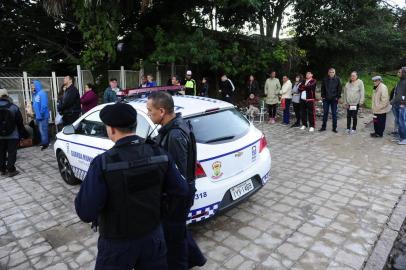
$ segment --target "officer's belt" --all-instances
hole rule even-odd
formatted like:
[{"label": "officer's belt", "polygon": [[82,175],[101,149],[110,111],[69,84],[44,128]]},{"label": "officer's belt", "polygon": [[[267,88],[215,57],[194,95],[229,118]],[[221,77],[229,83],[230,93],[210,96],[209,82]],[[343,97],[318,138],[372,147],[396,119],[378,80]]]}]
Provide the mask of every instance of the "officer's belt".
[{"label": "officer's belt", "polygon": [[152,165],[168,162],[169,160],[167,155],[158,155],[160,156],[155,156],[136,160],[130,161],[123,161],[119,162],[107,163],[105,156],[102,156],[102,167],[103,171],[109,172],[110,171],[123,170],[127,169],[140,167]]}]

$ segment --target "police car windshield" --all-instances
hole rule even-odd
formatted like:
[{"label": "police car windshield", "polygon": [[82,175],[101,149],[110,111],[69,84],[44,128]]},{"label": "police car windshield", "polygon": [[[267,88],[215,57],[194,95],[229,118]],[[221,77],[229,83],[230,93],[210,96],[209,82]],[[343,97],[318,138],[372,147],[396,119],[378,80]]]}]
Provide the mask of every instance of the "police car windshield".
[{"label": "police car windshield", "polygon": [[248,132],[250,125],[249,121],[240,113],[234,109],[230,109],[228,110],[220,111],[213,113],[193,117],[188,119],[191,123],[196,139],[197,143],[219,143],[233,139],[236,139],[243,136]]}]

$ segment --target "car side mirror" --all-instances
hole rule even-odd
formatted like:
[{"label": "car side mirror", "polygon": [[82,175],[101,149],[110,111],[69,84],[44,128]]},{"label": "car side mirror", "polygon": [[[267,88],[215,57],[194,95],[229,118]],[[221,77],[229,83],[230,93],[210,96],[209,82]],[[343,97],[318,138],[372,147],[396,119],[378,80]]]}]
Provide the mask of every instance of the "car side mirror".
[{"label": "car side mirror", "polygon": [[75,134],[75,129],[73,125],[69,125],[64,127],[62,132],[64,133],[62,134],[69,135]]}]

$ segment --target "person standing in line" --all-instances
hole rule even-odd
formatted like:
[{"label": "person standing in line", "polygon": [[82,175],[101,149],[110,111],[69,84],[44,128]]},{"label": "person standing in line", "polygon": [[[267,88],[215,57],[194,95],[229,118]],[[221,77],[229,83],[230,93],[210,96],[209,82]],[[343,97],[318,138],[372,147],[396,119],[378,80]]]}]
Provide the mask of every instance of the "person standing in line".
[{"label": "person standing in line", "polygon": [[231,80],[224,74],[221,78],[219,93],[221,94],[222,100],[226,102],[233,103],[233,98],[235,90],[235,87]]},{"label": "person standing in line", "polygon": [[315,128],[316,117],[315,108],[315,97],[316,81],[313,77],[313,73],[309,71],[306,74],[306,81],[299,86],[299,90],[301,97],[301,108],[302,124],[301,130],[305,130],[308,126],[309,122],[309,132],[314,132]]},{"label": "person standing in line", "polygon": [[33,83],[34,87],[33,100],[33,108],[35,116],[35,119],[39,128],[40,135],[41,139],[41,151],[45,150],[49,145],[49,138],[48,131],[49,119],[48,98],[47,94],[42,88],[40,81],[34,79]]},{"label": "person standing in line", "polygon": [[203,77],[202,80],[200,88],[200,94],[198,94],[202,97],[208,97],[209,95],[209,85],[206,77]]},{"label": "person standing in line", "polygon": [[113,78],[109,80],[109,87],[106,88],[104,92],[103,99],[103,103],[109,103],[118,101],[117,94],[120,90],[120,87],[119,89],[118,84],[117,79]]},{"label": "person standing in line", "polygon": [[321,89],[321,95],[323,102],[323,121],[322,126],[319,131],[322,132],[326,130],[329,112],[330,107],[331,107],[333,123],[332,130],[335,133],[337,133],[337,112],[338,102],[341,97],[341,93],[342,89],[341,82],[340,78],[336,74],[335,68],[330,68],[328,71],[328,76],[323,79]]},{"label": "person standing in line", "polygon": [[288,77],[286,75],[282,77],[283,83],[280,93],[281,95],[281,102],[284,102],[283,117],[283,124],[288,125],[290,122],[290,106],[292,99],[292,84]]},{"label": "person standing in line", "polygon": [[295,77],[295,83],[292,89],[292,99],[293,107],[295,115],[296,121],[291,127],[300,127],[301,116],[300,111],[301,113],[300,102],[300,98],[299,87],[300,85],[303,81],[303,75],[300,74]]},{"label": "person standing in line", "polygon": [[28,138],[28,133],[24,127],[22,115],[19,109],[11,100],[6,89],[0,87],[0,175],[2,176],[13,177],[20,173],[16,169],[15,165],[17,157],[17,149],[20,138]]},{"label": "person standing in line", "polygon": [[154,81],[154,78],[152,74],[148,74],[147,77],[147,87],[156,87],[157,85],[156,81]]},{"label": "person standing in line", "polygon": [[[351,135],[356,133],[357,125],[357,116],[359,108],[364,104],[365,96],[364,84],[362,80],[358,79],[358,75],[356,71],[352,71],[349,82],[347,82],[344,88],[343,99],[343,104],[347,111],[347,126],[346,133]],[[351,126],[351,121],[352,123],[352,129]]]},{"label": "person standing in line", "polygon": [[249,94],[254,94],[254,96],[258,97],[259,95],[259,86],[257,80],[256,81],[254,75],[250,75],[249,78],[249,80],[247,84],[246,91],[246,97],[248,97],[251,95]]},{"label": "person standing in line", "polygon": [[397,106],[398,110],[398,125],[399,139],[398,144],[401,145],[406,145],[406,67],[402,67],[401,71],[400,80],[396,88],[396,92],[392,101],[393,105]]},{"label": "person standing in line", "polygon": [[266,99],[265,98],[265,102],[268,106],[268,110],[269,116],[270,118],[268,123],[270,124],[274,124],[275,122],[277,107],[279,100],[278,96],[281,89],[281,85],[279,80],[276,76],[276,72],[275,71],[271,71],[270,76],[266,81],[264,90]]},{"label": "person standing in line", "polygon": [[399,69],[397,73],[398,76],[400,80],[397,85],[393,88],[390,94],[390,101],[392,106],[392,110],[394,117],[394,131],[391,133],[394,137],[394,141],[398,141],[399,137],[398,126],[399,110],[399,106],[393,102],[395,97],[397,93],[397,89],[400,82],[402,82],[401,75],[402,77],[402,69]]},{"label": "person standing in line", "polygon": [[374,76],[372,79],[374,86],[374,90],[372,100],[372,109],[374,116],[373,115],[374,129],[374,133],[370,133],[371,137],[378,138],[382,138],[385,129],[386,121],[386,114],[391,110],[391,106],[389,100],[389,95],[388,90],[386,86],[383,82],[382,76]]},{"label": "person standing in line", "polygon": [[196,94],[196,82],[192,77],[192,72],[193,71],[189,70],[187,72],[186,70],[185,86],[184,84],[185,88],[186,95],[191,95],[195,96]]},{"label": "person standing in line", "polygon": [[183,214],[178,212],[178,202],[182,202],[188,199],[188,187],[168,154],[156,144],[150,141],[146,141],[135,134],[137,123],[137,112],[131,105],[124,103],[114,103],[103,108],[100,113],[100,118],[105,125],[108,136],[115,144],[111,149],[95,157],[91,162],[85,178],[75,199],[75,209],[77,214],[82,221],[92,224],[92,228],[99,228],[98,248],[95,270],[113,269],[128,270],[137,269],[168,270],[166,254],[167,249],[162,226],[162,217],[169,216],[175,221],[184,220]]},{"label": "person standing in line", "polygon": [[141,85],[140,83],[139,88],[146,88],[148,83],[146,75],[142,75],[141,80]]},{"label": "person standing in line", "polygon": [[82,107],[82,112],[85,113],[87,112],[96,106],[97,106],[98,102],[98,98],[97,95],[94,90],[94,86],[93,85],[88,83],[88,84],[85,85],[85,92],[80,99]]},{"label": "person standing in line", "polygon": [[62,103],[60,107],[62,117],[63,125],[65,126],[70,125],[78,119],[81,113],[80,97],[78,89],[73,85],[73,77],[68,75],[64,77],[64,84],[66,88],[63,94]]}]

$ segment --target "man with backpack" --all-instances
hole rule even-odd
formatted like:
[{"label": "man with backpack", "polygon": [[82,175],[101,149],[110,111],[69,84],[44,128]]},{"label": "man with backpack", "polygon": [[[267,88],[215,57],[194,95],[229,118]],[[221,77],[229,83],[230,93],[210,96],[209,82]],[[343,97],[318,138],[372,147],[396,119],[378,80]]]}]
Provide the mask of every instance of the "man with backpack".
[{"label": "man with backpack", "polygon": [[168,251],[167,257],[169,269],[188,269],[197,266],[203,266],[206,260],[196,243],[187,231],[186,222],[187,216],[193,204],[196,190],[195,186],[196,154],[196,141],[190,123],[185,121],[180,114],[176,114],[174,108],[174,102],[172,96],[165,92],[154,92],[148,98],[147,107],[149,116],[154,123],[162,126],[157,137],[157,142],[162,148],[166,150],[173,159],[180,172],[187,182],[189,187],[189,201],[179,204],[178,212],[182,211],[185,215],[185,220],[181,222],[171,222],[170,217],[166,219],[164,217],[163,225]]},{"label": "man with backpack", "polygon": [[7,89],[0,89],[0,174],[3,176],[7,175],[8,177],[12,177],[20,173],[15,168],[16,157],[17,155],[17,148],[19,141],[21,137],[28,138],[28,134],[24,126],[23,121],[22,115],[18,107],[14,104],[12,102],[8,95]]}]

